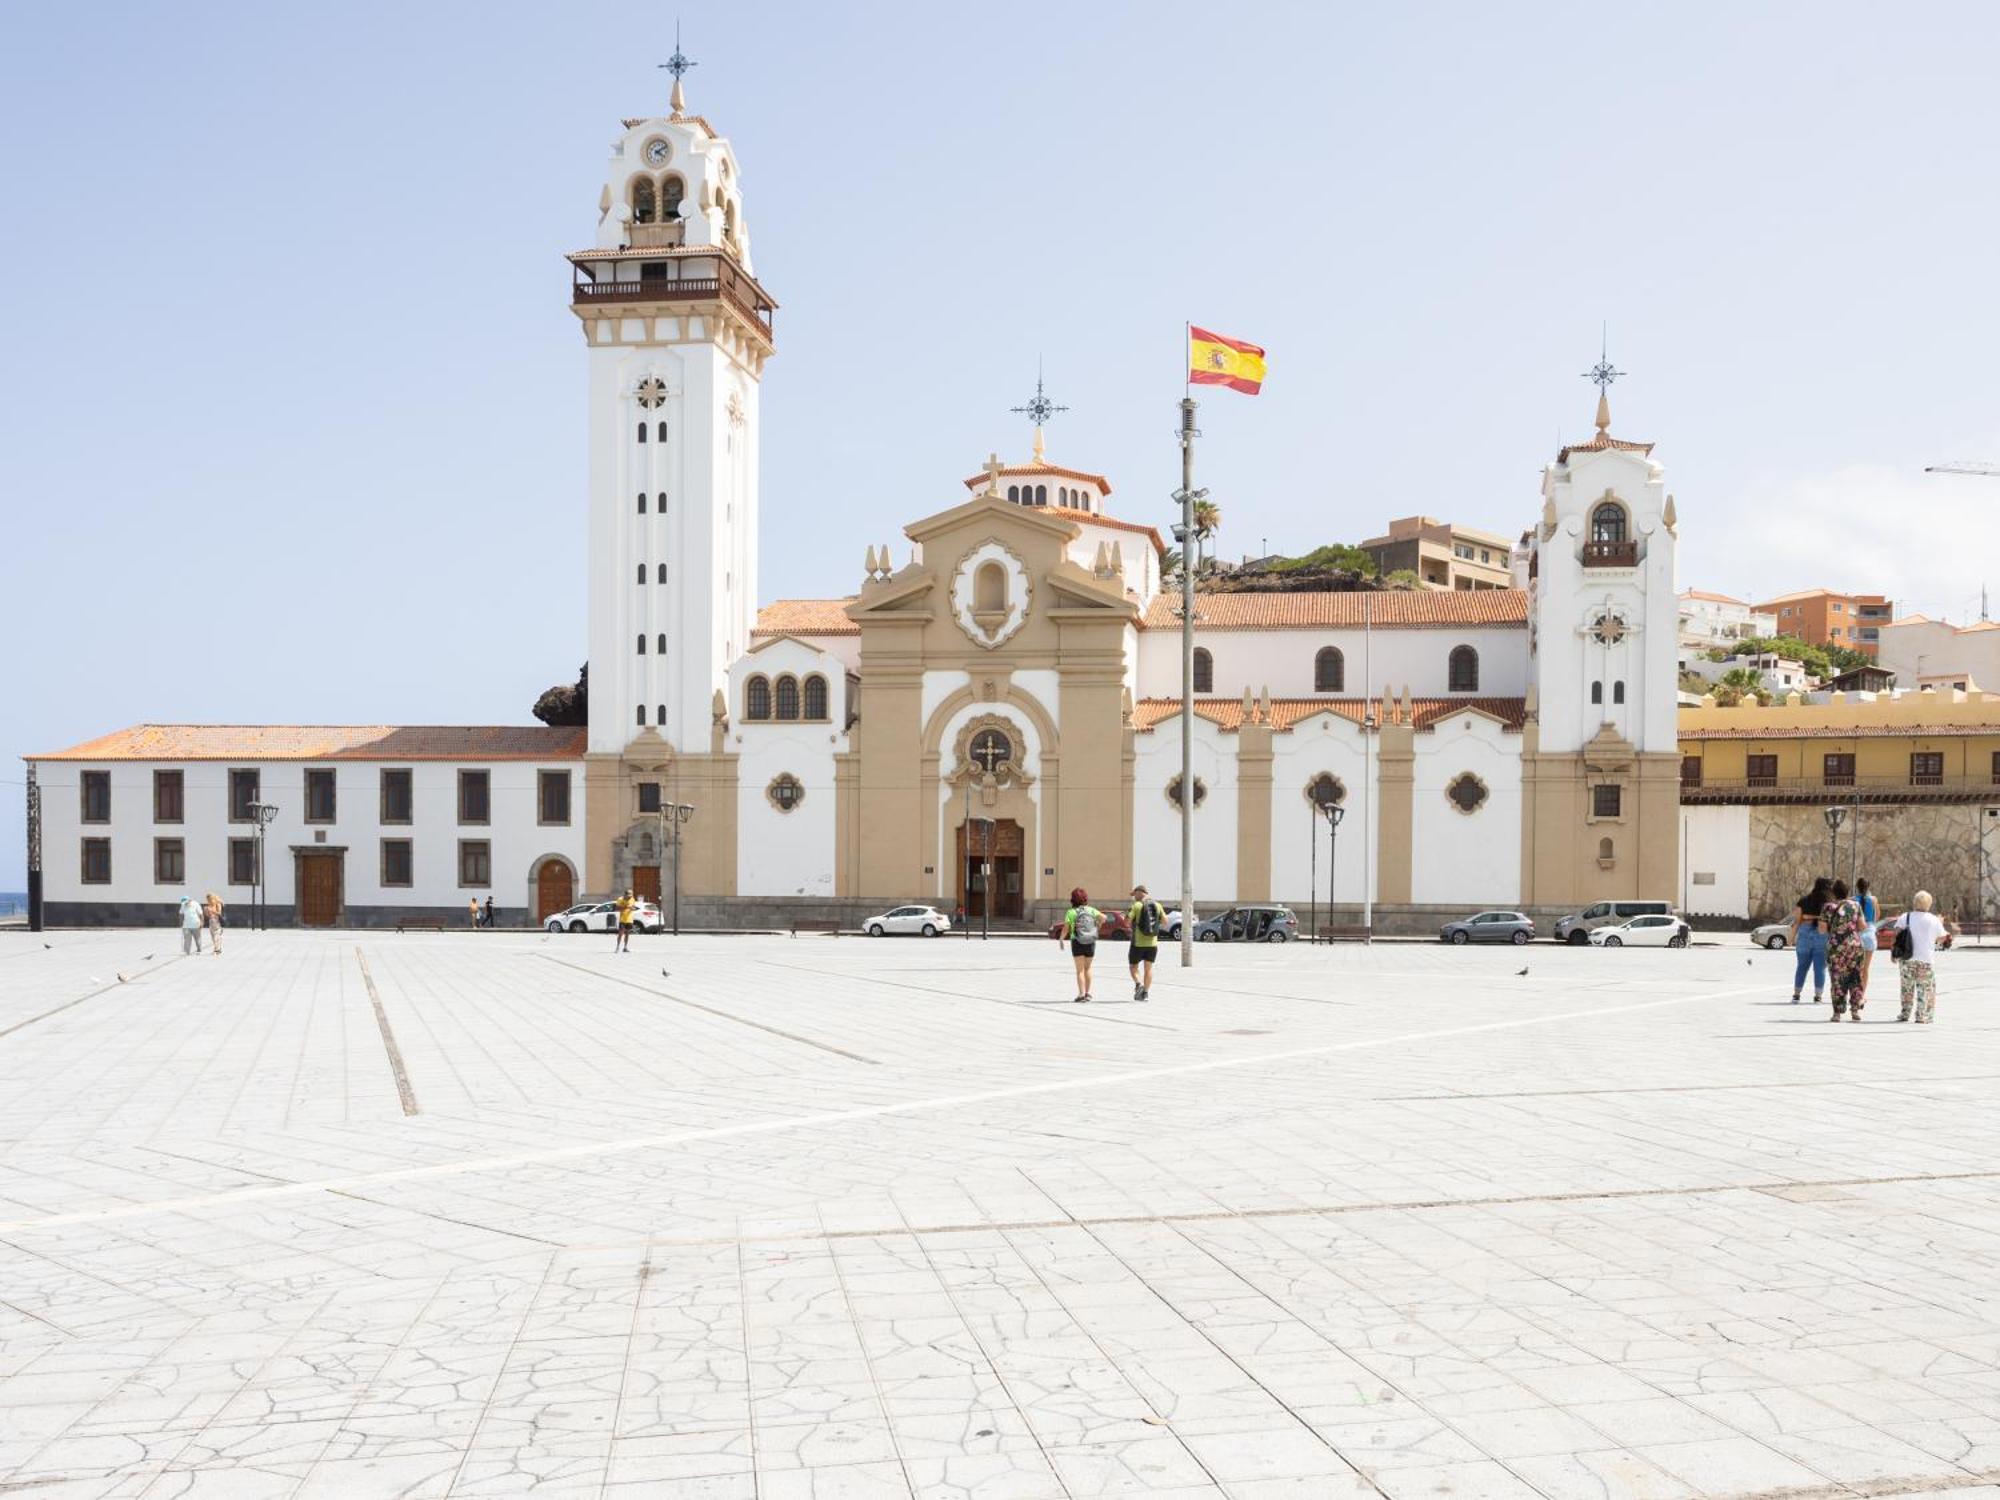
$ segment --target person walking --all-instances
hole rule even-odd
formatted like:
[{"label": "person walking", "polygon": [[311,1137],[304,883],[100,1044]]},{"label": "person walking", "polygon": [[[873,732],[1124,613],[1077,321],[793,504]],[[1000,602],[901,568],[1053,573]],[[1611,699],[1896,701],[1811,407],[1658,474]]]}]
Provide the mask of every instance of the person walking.
[{"label": "person walking", "polygon": [[1932,912],[1933,894],[1920,889],[1912,896],[1912,909],[1895,920],[1898,935],[1892,955],[1900,965],[1901,1008],[1898,1021],[1926,1024],[1933,1022],[1935,1005],[1934,958],[1941,939],[1958,934],[1957,924]]},{"label": "person walking", "polygon": [[636,902],[632,890],[628,888],[616,903],[616,939],[614,952],[629,952],[629,940],[631,933]]},{"label": "person walking", "polygon": [[1853,896],[1861,908],[1865,922],[1861,940],[1864,955],[1861,982],[1861,990],[1864,1001],[1872,968],[1872,964],[1878,945],[1877,929],[1880,919],[1879,908],[1866,877],[1858,877],[1854,883]]},{"label": "person walking", "polygon": [[1150,1000],[1150,985],[1158,950],[1159,937],[1164,921],[1160,906],[1150,898],[1147,887],[1141,884],[1132,888],[1133,903],[1128,912],[1130,927],[1128,966],[1134,987],[1134,1000],[1142,1002]]},{"label": "person walking", "polygon": [[1863,986],[1865,955],[1860,936],[1865,929],[1865,917],[1860,903],[1851,897],[1845,880],[1835,880],[1831,888],[1831,898],[1823,908],[1822,922],[1827,944],[1827,964],[1831,975],[1832,1021],[1837,1023],[1844,1018],[1859,1024],[1864,1001]]},{"label": "person walking", "polygon": [[180,903],[180,920],[184,955],[201,952],[201,937],[202,919],[199,903],[191,896],[184,896]]},{"label": "person walking", "polygon": [[1800,1004],[1803,983],[1809,968],[1814,974],[1814,1004],[1820,1003],[1824,996],[1826,981],[1826,939],[1819,922],[1829,895],[1831,882],[1827,876],[1817,878],[1812,888],[1796,902],[1792,926],[1796,957],[1794,983],[1791,1003]]},{"label": "person walking", "polygon": [[1069,943],[1076,976],[1077,992],[1073,1003],[1086,1003],[1094,998],[1090,991],[1092,966],[1098,934],[1103,920],[1103,913],[1089,905],[1086,891],[1080,887],[1070,892],[1070,905],[1064,916],[1060,936]]},{"label": "person walking", "polygon": [[209,936],[211,954],[219,955],[222,935],[224,902],[215,892],[207,892],[202,905],[203,921]]},{"label": "person walking", "polygon": [[473,929],[477,930],[480,925],[480,909],[477,897],[471,897],[468,903],[469,922]]},{"label": "person walking", "polygon": [[494,929],[496,922],[496,911],[493,897],[489,894],[484,907],[482,917],[482,925],[489,930]]}]

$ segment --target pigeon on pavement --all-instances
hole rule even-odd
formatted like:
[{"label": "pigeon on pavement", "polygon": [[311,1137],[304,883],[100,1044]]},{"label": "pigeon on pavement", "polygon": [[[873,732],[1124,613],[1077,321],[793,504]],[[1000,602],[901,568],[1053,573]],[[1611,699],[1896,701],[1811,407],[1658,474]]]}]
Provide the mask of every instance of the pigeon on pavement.
[{"label": "pigeon on pavement", "polygon": [[1530,971],[1529,967],[1524,966],[1517,974],[1517,977],[1524,977],[1528,975]]}]

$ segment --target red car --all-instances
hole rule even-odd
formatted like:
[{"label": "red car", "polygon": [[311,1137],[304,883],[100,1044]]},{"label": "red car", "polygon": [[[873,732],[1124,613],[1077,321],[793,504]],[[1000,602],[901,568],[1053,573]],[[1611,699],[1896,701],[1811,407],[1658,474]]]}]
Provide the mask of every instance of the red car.
[{"label": "red car", "polygon": [[[1131,923],[1123,911],[1104,912],[1098,930],[1098,941],[1127,941],[1131,935]],[[1050,938],[1061,939],[1064,934],[1064,923],[1059,920],[1050,927]]]}]

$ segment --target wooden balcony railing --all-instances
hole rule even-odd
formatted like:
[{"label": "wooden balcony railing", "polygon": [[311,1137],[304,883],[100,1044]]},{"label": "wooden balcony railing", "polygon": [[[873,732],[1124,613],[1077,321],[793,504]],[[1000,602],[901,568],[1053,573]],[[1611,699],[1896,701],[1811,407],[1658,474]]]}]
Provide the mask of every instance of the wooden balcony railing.
[{"label": "wooden balcony railing", "polygon": [[1680,784],[1683,801],[1828,801],[1837,803],[1967,799],[2000,800],[2000,774],[1954,776],[1921,772],[1892,775],[1841,773],[1804,777],[1753,776],[1717,777],[1703,772],[1695,778],[1684,769]]},{"label": "wooden balcony railing", "polygon": [[1585,567],[1612,568],[1632,568],[1638,565],[1638,544],[1633,541],[1592,541],[1584,543],[1581,561]]},{"label": "wooden balcony railing", "polygon": [[616,304],[704,301],[725,301],[768,330],[771,326],[775,305],[756,282],[725,264],[718,275],[699,277],[588,280],[580,276],[573,285],[573,306]]}]

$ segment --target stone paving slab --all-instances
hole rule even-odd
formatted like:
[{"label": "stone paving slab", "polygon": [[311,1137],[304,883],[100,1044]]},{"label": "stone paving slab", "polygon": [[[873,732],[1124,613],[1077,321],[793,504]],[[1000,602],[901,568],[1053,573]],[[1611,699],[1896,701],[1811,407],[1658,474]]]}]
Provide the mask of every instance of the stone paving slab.
[{"label": "stone paving slab", "polygon": [[1069,1005],[1068,960],[1050,944],[807,938],[650,939],[623,957],[592,937],[232,933],[222,955],[183,958],[155,932],[0,936],[0,1496],[560,1496],[1307,1497],[2000,1495],[2000,956],[1957,953],[1940,963],[1940,1025],[1898,1025],[1889,964],[1860,1027],[1788,1003],[1789,955],[1742,951],[1204,948],[1193,971],[1163,965],[1153,1004],[1132,1004],[1116,957],[1099,964],[1098,1004]]}]

